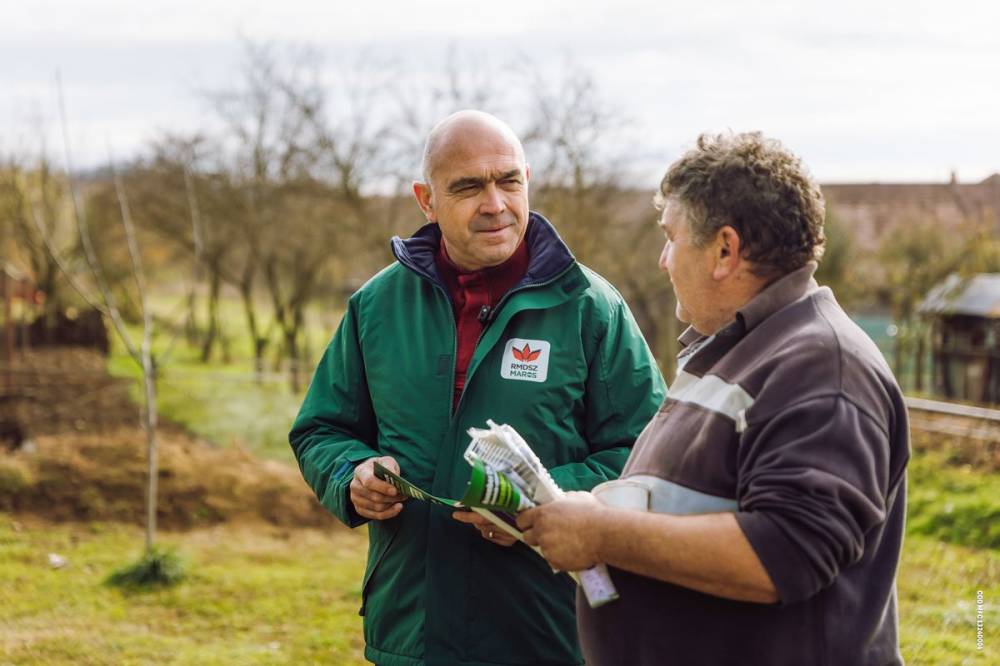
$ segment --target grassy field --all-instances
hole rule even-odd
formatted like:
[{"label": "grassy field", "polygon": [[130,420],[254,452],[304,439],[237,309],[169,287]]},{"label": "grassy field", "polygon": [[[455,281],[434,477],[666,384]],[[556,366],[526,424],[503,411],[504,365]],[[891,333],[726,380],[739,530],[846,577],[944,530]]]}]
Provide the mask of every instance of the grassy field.
[{"label": "grassy field", "polygon": [[[246,524],[162,535],[188,562],[192,577],[174,590],[129,595],[101,584],[109,573],[136,558],[143,539],[138,528],[115,524],[50,524],[0,513],[0,664],[247,664],[362,663],[361,624],[357,612],[365,553],[364,531],[288,529]],[[947,665],[1000,663],[1000,475],[996,469],[956,455],[949,442],[921,442],[910,466],[908,531],[899,578],[901,641],[908,664]],[[257,455],[292,463],[285,435],[302,397],[291,392],[284,381],[253,382],[248,348],[233,323],[232,363],[201,365],[194,350],[181,341],[161,368],[160,409],[163,416],[221,447],[236,441]],[[336,316],[314,317],[310,332],[315,357],[336,325]],[[976,591],[985,595],[985,650],[976,651]],[[136,377],[138,369],[118,348],[108,364],[113,374]],[[70,564],[55,570],[48,565],[49,553],[59,553]]]},{"label": "grassy field", "polygon": [[[116,524],[46,524],[0,514],[0,663],[5,664],[346,664],[362,664],[361,618],[357,615],[366,541],[364,531],[283,530],[263,525],[228,526],[161,536],[161,542],[176,546],[189,565],[190,579],[173,589],[144,593],[126,593],[102,584],[109,572],[138,556],[143,536],[138,528]],[[47,561],[51,552],[67,559],[66,567],[54,570]]]},{"label": "grassy field", "polygon": [[[280,373],[267,373],[259,382],[253,375],[252,345],[244,329],[242,307],[235,298],[223,298],[220,303],[224,334],[228,342],[229,362],[201,363],[199,350],[161,323],[154,341],[154,351],[163,358],[158,381],[159,409],[163,417],[220,446],[230,445],[234,441],[261,457],[294,462],[286,439],[289,428],[303,396],[292,391],[286,378]],[[305,328],[306,346],[309,358],[318,359],[339,322],[342,312],[313,309],[308,314]],[[117,338],[112,340],[112,353],[107,367],[114,376],[140,378],[139,368]],[[181,309],[177,298],[157,297],[153,306],[159,318],[179,326]],[[311,377],[312,364],[302,372],[303,392]],[[134,340],[141,340],[141,330],[134,326],[129,329]],[[137,382],[132,394],[137,401],[141,400],[141,388]]]},{"label": "grassy field", "polygon": [[[128,594],[101,584],[112,570],[136,555],[142,539],[139,529],[115,524],[52,525],[0,515],[0,664],[363,664],[360,619],[357,614],[365,547],[364,531],[282,530],[266,526],[244,525],[162,535],[162,541],[176,546],[188,561],[192,576],[179,587],[164,591]],[[899,578],[902,647],[908,664],[934,666],[995,663],[1000,645],[1000,616],[996,604],[1000,590],[1000,564],[995,551],[971,549],[924,537],[909,538]],[[982,590],[989,605],[985,618],[985,651],[975,651],[975,591]],[[49,552],[67,558],[68,566],[55,570],[48,565]]]}]

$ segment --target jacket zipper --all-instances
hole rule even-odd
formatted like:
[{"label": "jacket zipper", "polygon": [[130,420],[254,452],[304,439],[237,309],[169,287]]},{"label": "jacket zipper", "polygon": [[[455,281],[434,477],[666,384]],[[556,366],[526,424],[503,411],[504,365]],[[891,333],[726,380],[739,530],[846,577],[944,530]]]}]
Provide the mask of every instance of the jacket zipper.
[{"label": "jacket zipper", "polygon": [[454,382],[456,370],[457,354],[457,326],[450,297],[444,287],[437,281],[428,277],[429,280],[445,298],[446,305],[450,315],[450,320],[452,324],[452,334],[453,350],[450,374],[450,380],[448,384],[447,403],[449,407],[449,422],[454,421],[454,415],[457,410],[457,404],[454,400]]},{"label": "jacket zipper", "polygon": [[[553,276],[538,282],[531,282],[519,285],[507,292],[491,310],[488,319],[476,342],[474,349],[478,349],[478,345],[494,320],[497,313],[505,302],[513,295],[527,289],[544,286],[558,280],[570,270],[576,262],[574,260],[566,268]],[[469,382],[468,374],[459,399],[451,413],[451,424],[453,425],[460,410]],[[454,362],[452,368],[452,378],[451,389],[454,390]],[[457,326],[456,324],[454,345],[457,353]]]},{"label": "jacket zipper", "polygon": [[[451,298],[445,287],[437,279],[413,266],[400,262],[416,274],[431,282],[444,297],[449,311],[451,314],[453,351],[451,367],[450,380],[448,387],[449,423],[449,429],[453,426],[462,405],[468,384],[468,378],[457,403],[453,399],[454,389],[455,367],[457,360],[457,324],[455,320]],[[488,318],[476,342],[474,349],[477,349],[482,338],[504,303],[515,294],[528,289],[544,286],[556,281],[568,272],[577,262],[572,260],[566,268],[552,276],[540,281],[521,284],[508,291],[491,310]]]}]

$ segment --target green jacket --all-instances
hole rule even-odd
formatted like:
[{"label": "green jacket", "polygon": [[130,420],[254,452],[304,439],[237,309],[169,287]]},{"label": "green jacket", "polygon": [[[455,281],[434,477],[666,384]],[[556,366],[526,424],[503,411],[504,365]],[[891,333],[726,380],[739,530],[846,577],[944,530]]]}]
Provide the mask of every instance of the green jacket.
[{"label": "green jacket", "polygon": [[[452,405],[456,330],[452,305],[433,261],[441,236],[436,224],[426,225],[408,240],[392,239],[397,262],[377,274],[351,298],[343,320],[318,367],[289,438],[304,477],[325,507],[352,528],[366,522],[353,511],[348,488],[356,463],[378,455],[394,456],[404,477],[438,496],[461,497],[471,469],[462,457],[470,426],[485,427],[487,419],[515,426],[564,490],[585,490],[619,475],[633,442],[664,399],[664,382],[626,304],[612,286],[576,261],[546,219],[532,213],[526,236],[531,259],[524,279],[494,308],[469,365],[465,390],[453,414]],[[489,543],[473,528],[456,522],[443,507],[410,500],[395,519],[369,522],[369,552],[362,592],[366,657],[384,666],[413,665],[582,664],[576,633],[573,582],[565,575],[554,575],[545,561],[520,542],[509,549]]]}]

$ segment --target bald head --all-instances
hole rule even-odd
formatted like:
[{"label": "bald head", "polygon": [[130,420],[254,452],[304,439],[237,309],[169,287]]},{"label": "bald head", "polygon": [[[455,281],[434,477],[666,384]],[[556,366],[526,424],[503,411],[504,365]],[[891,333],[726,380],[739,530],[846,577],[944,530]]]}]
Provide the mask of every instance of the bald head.
[{"label": "bald head", "polygon": [[510,258],[523,239],[529,222],[528,185],[530,175],[521,143],[510,127],[495,117],[479,111],[466,110],[455,113],[438,123],[430,133],[424,152],[424,182],[413,182],[414,196],[426,219],[439,227],[442,245],[451,261],[463,271],[475,271],[500,264]]},{"label": "bald head", "polygon": [[504,149],[513,151],[518,162],[523,165],[525,160],[523,147],[518,137],[508,125],[493,115],[477,110],[462,110],[448,116],[436,124],[429,134],[424,149],[422,165],[422,172],[425,182],[430,184],[434,173],[440,164],[452,159],[472,156],[477,151]]}]

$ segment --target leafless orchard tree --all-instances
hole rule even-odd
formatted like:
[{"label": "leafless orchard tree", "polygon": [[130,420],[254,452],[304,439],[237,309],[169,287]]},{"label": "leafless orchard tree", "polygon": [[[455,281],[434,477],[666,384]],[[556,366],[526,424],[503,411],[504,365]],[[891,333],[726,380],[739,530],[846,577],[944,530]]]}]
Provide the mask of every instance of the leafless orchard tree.
[{"label": "leafless orchard tree", "polygon": [[[166,135],[152,145],[152,153],[147,161],[130,169],[124,176],[136,210],[141,212],[144,227],[171,247],[180,265],[190,266],[187,293],[187,311],[185,328],[189,341],[199,345],[203,362],[209,361],[220,347],[224,361],[229,358],[228,338],[224,335],[220,306],[221,289],[226,283],[238,286],[247,254],[240,230],[244,212],[239,190],[232,186],[225,174],[211,173],[201,163],[216,150],[211,140],[202,135],[185,136]],[[202,285],[207,287],[203,319],[198,313],[197,295]]]},{"label": "leafless orchard tree", "polygon": [[254,297],[254,282],[259,276],[269,297],[272,316],[280,336],[283,353],[288,360],[293,391],[301,388],[301,368],[307,364],[303,349],[306,308],[321,288],[342,278],[346,259],[369,246],[365,241],[371,225],[367,186],[377,176],[385,138],[385,128],[371,111],[380,85],[379,78],[357,76],[339,83],[332,93],[322,78],[317,56],[307,51],[280,58],[271,47],[247,43],[241,79],[236,87],[208,95],[225,128],[223,168],[243,194],[246,217],[240,227],[249,258],[239,281],[259,367],[266,337],[261,335]]},{"label": "leafless orchard tree", "polygon": [[141,369],[144,392],[143,426],[146,436],[147,454],[146,515],[145,546],[148,555],[155,548],[157,524],[158,460],[157,429],[158,417],[156,384],[157,378],[157,366],[152,347],[154,328],[152,311],[148,301],[148,290],[145,272],[129,204],[121,179],[112,166],[111,171],[131,268],[131,277],[142,318],[142,338],[137,346],[128,330],[117,299],[107,278],[106,272],[96,252],[84,202],[73,176],[73,169],[61,83],[59,89],[59,104],[65,154],[67,187],[84,262],[99,295],[95,296],[79,278],[79,273],[68,266],[55,246],[49,231],[51,224],[42,220],[41,205],[30,204],[32,219],[41,240],[50,256],[71,284],[88,303],[107,317],[128,353]]},{"label": "leafless orchard tree", "polygon": [[524,71],[530,91],[528,130],[523,134],[532,165],[532,202],[551,218],[577,257],[600,272],[620,289],[633,311],[666,376],[672,376],[677,348],[678,325],[674,313],[674,297],[667,278],[657,267],[658,254],[663,242],[651,193],[640,192],[630,183],[628,145],[623,134],[628,125],[627,117],[603,100],[590,73],[570,67],[552,75],[529,65]]},{"label": "leafless orchard tree", "polygon": [[[60,258],[69,263],[79,255],[79,247],[74,241],[71,227],[62,222],[66,219],[60,212],[61,202],[65,201],[65,181],[54,172],[43,148],[38,160],[31,163],[8,156],[0,169],[0,223],[5,245],[16,245],[31,272],[39,288],[46,296],[42,315],[46,322],[46,335],[52,331],[55,319],[67,303],[66,287],[57,262],[45,247],[43,237],[34,223],[31,194],[35,194],[37,207],[45,236],[54,239],[56,246],[60,247]],[[13,252],[14,247],[6,247],[4,253]]]}]

